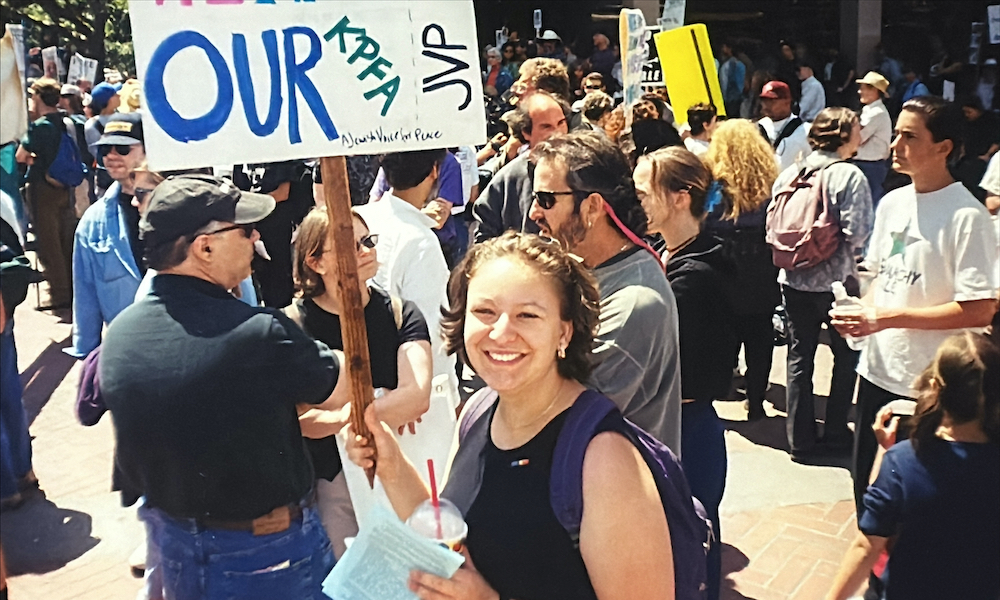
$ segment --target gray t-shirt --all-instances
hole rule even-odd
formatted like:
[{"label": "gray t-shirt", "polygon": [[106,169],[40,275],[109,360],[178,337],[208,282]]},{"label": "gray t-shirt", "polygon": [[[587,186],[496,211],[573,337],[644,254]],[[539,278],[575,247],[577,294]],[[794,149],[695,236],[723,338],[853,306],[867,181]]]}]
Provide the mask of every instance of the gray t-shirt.
[{"label": "gray t-shirt", "polygon": [[610,398],[619,406],[624,416],[665,444],[679,457],[681,452],[681,388],[677,306],[660,263],[644,250],[636,248],[631,254],[613,259],[593,270],[599,284],[601,300],[600,323],[594,351],[595,366],[590,383],[593,388]]}]

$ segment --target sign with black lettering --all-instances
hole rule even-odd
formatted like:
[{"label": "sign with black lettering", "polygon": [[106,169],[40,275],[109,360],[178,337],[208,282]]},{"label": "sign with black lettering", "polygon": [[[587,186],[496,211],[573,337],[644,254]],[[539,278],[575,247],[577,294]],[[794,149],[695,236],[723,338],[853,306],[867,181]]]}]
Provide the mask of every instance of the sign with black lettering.
[{"label": "sign with black lettering", "polygon": [[129,0],[137,69],[143,83],[145,140],[149,166],[162,170],[221,164],[263,163],[310,157],[381,153],[484,143],[486,128],[472,0],[350,2],[329,0]]}]

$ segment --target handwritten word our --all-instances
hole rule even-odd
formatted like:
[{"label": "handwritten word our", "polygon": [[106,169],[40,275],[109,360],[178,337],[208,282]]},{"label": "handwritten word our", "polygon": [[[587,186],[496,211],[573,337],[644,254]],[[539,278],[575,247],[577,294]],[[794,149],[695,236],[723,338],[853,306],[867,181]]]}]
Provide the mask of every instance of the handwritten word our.
[{"label": "handwritten word our", "polygon": [[[167,135],[180,142],[201,141],[219,131],[227,121],[234,105],[233,78],[223,55],[205,36],[195,31],[186,30],[172,34],[162,41],[153,53],[147,68],[144,94],[147,107],[158,124]],[[277,32],[273,30],[263,31],[261,35],[269,65],[270,87],[267,117],[261,122],[257,110],[245,35],[232,33],[232,44],[235,73],[244,112],[250,130],[258,137],[268,136],[277,129],[283,102],[281,79],[282,69],[285,74],[288,103],[288,134],[291,143],[300,143],[298,93],[302,96],[328,140],[336,140],[339,135],[320,94],[307,72],[315,66],[322,56],[320,37],[309,27],[296,26],[283,29],[284,70],[279,58]],[[189,119],[181,116],[173,107],[167,97],[165,85],[166,66],[176,54],[187,48],[197,48],[205,53],[213,69],[217,85],[217,95],[215,105],[204,115]],[[296,51],[296,36],[307,38],[309,45],[309,53],[300,61]]]},{"label": "handwritten word our", "polygon": [[345,147],[349,149],[362,145],[372,143],[386,144],[404,142],[421,142],[440,139],[443,133],[437,130],[429,131],[418,128],[411,130],[400,128],[394,131],[385,131],[381,126],[366,132],[344,132],[340,138]]}]

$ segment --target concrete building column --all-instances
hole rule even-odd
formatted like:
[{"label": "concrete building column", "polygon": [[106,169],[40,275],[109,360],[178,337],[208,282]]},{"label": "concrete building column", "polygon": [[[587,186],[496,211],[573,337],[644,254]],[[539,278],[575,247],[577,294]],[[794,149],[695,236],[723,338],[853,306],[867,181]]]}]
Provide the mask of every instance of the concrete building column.
[{"label": "concrete building column", "polygon": [[875,66],[875,46],[881,41],[882,25],[882,0],[840,0],[839,6],[840,14],[840,43],[841,53],[855,64],[856,73],[861,77]]},{"label": "concrete building column", "polygon": [[638,9],[642,11],[647,25],[655,25],[661,14],[659,0],[624,0],[621,5],[626,8]]}]

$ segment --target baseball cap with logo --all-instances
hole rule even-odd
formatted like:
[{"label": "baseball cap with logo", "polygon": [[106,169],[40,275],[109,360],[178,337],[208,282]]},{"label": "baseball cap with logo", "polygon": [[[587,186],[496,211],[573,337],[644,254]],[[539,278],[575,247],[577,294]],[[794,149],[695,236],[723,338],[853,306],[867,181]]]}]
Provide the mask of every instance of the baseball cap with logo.
[{"label": "baseball cap with logo", "polygon": [[761,98],[776,99],[791,99],[791,94],[790,89],[787,84],[781,81],[768,81],[763,87],[760,96]]},{"label": "baseball cap with logo", "polygon": [[884,94],[886,93],[890,84],[888,80],[885,77],[878,73],[873,71],[869,71],[864,78],[856,80],[856,83],[870,85],[874,87]]},{"label": "baseball cap with logo", "polygon": [[149,205],[139,224],[139,236],[149,248],[172,242],[184,236],[190,236],[213,221],[232,223],[239,225],[257,223],[273,211],[276,203],[270,195],[241,191],[230,181],[212,176],[197,174],[170,176],[156,187],[150,196]]},{"label": "baseball cap with logo", "polygon": [[142,122],[140,113],[132,112],[130,113],[114,113],[106,122],[102,136],[95,144],[99,146],[106,145],[131,145],[144,143]]}]

